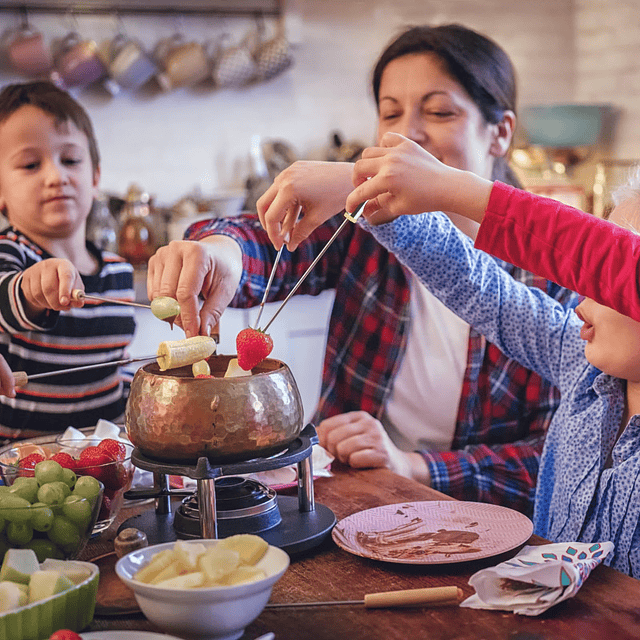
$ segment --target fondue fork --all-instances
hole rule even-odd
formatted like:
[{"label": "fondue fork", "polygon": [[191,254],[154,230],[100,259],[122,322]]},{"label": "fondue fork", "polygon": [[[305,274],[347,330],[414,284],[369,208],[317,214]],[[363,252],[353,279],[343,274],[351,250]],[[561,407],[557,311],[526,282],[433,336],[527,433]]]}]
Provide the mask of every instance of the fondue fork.
[{"label": "fondue fork", "polygon": [[277,266],[281,257],[285,245],[283,244],[277,253],[270,275],[263,297],[259,306],[259,310],[257,318],[254,325],[257,330],[259,328],[259,324],[270,289],[275,275]]},{"label": "fondue fork", "polygon": [[78,301],[85,300],[91,300],[99,302],[105,302],[137,307],[151,309],[150,305],[127,301],[120,300],[104,297],[86,294],[85,292],[79,289],[74,289],[71,294],[71,298]]},{"label": "fondue fork", "polygon": [[[346,212],[344,215],[345,219],[331,237],[286,297],[282,302],[270,320],[261,331],[266,332],[269,327],[312,270],[348,222],[356,222],[361,216],[365,206],[368,201],[366,201],[357,207],[353,214]],[[258,325],[256,321],[256,329]]]},{"label": "fondue fork", "polygon": [[93,364],[64,369],[57,370],[30,375],[23,371],[17,371],[13,373],[15,386],[23,386],[32,380],[52,376],[106,367],[122,365],[141,361],[158,359],[156,354],[152,356],[139,357]]},{"label": "fondue fork", "polygon": [[363,605],[367,608],[426,607],[458,604],[462,598],[463,594],[462,589],[456,586],[444,586],[442,587],[422,588],[366,594],[363,600],[335,601],[320,601],[285,603],[268,603],[265,608],[298,608],[341,605]]}]

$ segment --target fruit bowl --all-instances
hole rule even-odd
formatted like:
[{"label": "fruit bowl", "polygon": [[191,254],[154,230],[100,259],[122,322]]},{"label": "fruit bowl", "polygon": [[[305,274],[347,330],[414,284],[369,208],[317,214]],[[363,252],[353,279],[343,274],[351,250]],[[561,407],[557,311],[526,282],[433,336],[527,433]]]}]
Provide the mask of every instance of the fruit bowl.
[{"label": "fruit bowl", "polygon": [[105,439],[97,446],[71,439],[67,441],[53,436],[47,436],[27,441],[23,441],[0,449],[0,479],[7,485],[12,486],[18,477],[33,477],[35,464],[42,459],[52,459],[60,463],[70,473],[78,477],[91,476],[104,485],[104,492],[100,510],[94,523],[92,535],[97,535],[108,529],[115,519],[122,505],[125,492],[130,488],[133,477],[134,469],[131,459],[133,448],[131,444],[109,439],[114,445],[110,452]]},{"label": "fruit bowl", "polygon": [[77,566],[84,568],[88,576],[67,590],[39,601],[0,614],[0,638],[14,640],[43,640],[59,629],[70,629],[79,632],[86,628],[93,619],[95,609],[99,578],[99,568],[94,564],[86,562],[74,561]]},{"label": "fruit bowl", "polygon": [[[168,588],[135,580],[134,575],[158,553],[173,548],[175,543],[164,543],[132,551],[117,562],[115,569],[117,575],[133,592],[143,614],[153,623],[165,632],[200,640],[234,640],[242,637],[245,627],[258,617],[269,600],[273,586],[287,570],[290,560],[288,554],[277,547],[269,546],[264,556],[255,566],[264,571],[265,577],[256,581],[233,585],[186,589]],[[207,548],[218,544],[219,540],[198,540]]]},{"label": "fruit bowl", "polygon": [[61,474],[62,467],[52,461],[43,461],[34,476],[13,476],[11,485],[0,486],[0,562],[9,548],[28,548],[33,550],[41,563],[47,558],[64,559],[76,558],[90,538],[100,510],[104,486],[99,481],[89,477],[76,481],[75,475],[67,480]]}]

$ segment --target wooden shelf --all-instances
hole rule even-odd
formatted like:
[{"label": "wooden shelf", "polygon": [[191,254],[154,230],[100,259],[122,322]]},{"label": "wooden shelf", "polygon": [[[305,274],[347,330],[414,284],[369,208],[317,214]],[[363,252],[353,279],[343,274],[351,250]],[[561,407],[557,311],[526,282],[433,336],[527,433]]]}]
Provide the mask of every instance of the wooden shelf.
[{"label": "wooden shelf", "polygon": [[28,11],[52,13],[97,14],[101,13],[136,14],[199,14],[222,15],[249,15],[258,14],[276,16],[281,15],[281,0],[81,0],[3,0],[0,4],[0,11]]}]

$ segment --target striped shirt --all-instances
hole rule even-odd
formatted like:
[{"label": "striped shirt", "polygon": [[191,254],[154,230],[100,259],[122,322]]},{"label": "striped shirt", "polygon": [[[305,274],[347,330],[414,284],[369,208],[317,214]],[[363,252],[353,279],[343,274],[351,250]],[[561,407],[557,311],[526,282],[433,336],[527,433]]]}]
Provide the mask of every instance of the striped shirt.
[{"label": "striped shirt", "polygon": [[[470,333],[467,362],[451,451],[420,450],[431,473],[431,486],[458,499],[491,502],[531,513],[539,461],[547,428],[559,401],[557,389],[538,375],[509,358],[472,328]],[[410,317],[410,289],[406,268],[370,234],[358,225],[348,225],[339,235],[298,290],[298,294],[317,295],[326,289],[336,289],[330,321],[324,362],[321,395],[313,422],[346,412],[363,410],[380,420],[405,351]],[[275,251],[257,217],[245,215],[239,217],[197,222],[187,230],[186,239],[196,240],[215,233],[233,237],[243,250],[243,276],[231,306],[248,307],[260,304],[275,256]],[[283,252],[269,295],[269,301],[283,300],[344,219],[336,215],[319,227],[293,253]],[[504,262],[498,264],[517,279],[542,289],[563,303],[578,303],[575,294]]]},{"label": "striped shirt", "polygon": [[[52,256],[14,228],[9,227],[0,232],[0,351],[13,371],[25,371],[29,375],[48,371],[122,359],[134,333],[135,323],[132,308],[123,305],[86,302],[84,307],[62,312],[48,310],[35,320],[29,319],[25,313],[21,284],[23,270]],[[29,437],[35,432],[57,432],[71,426],[78,428],[95,425],[98,419],[117,420],[123,415],[125,401],[123,380],[116,366],[39,379],[17,389],[15,399],[0,396],[0,437]],[[86,293],[125,300],[134,300],[132,266],[114,254],[100,251],[89,242],[86,246],[99,264],[96,274],[81,276]]]}]

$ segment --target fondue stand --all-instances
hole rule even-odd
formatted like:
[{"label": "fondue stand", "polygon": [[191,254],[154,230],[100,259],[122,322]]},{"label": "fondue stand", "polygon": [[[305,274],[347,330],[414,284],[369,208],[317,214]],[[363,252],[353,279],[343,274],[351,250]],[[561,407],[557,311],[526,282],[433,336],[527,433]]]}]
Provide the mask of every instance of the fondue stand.
[{"label": "fondue stand", "polygon": [[[175,463],[146,456],[136,447],[131,458],[135,466],[154,473],[154,488],[147,490],[131,490],[124,495],[129,499],[154,498],[155,508],[125,521],[117,531],[133,527],[145,532],[150,544],[193,538],[222,538],[239,533],[257,534],[271,544],[293,554],[308,550],[320,544],[331,531],[336,521],[335,515],[328,507],[315,503],[313,486],[312,447],[319,441],[314,426],[309,423],[285,450],[275,455],[229,464],[218,464],[202,456],[193,464]],[[244,475],[281,468],[293,464],[297,465],[297,497],[278,495],[272,488]],[[197,492],[170,489],[168,475],[185,476],[197,480]],[[172,498],[186,495],[174,515],[172,508]]]}]

